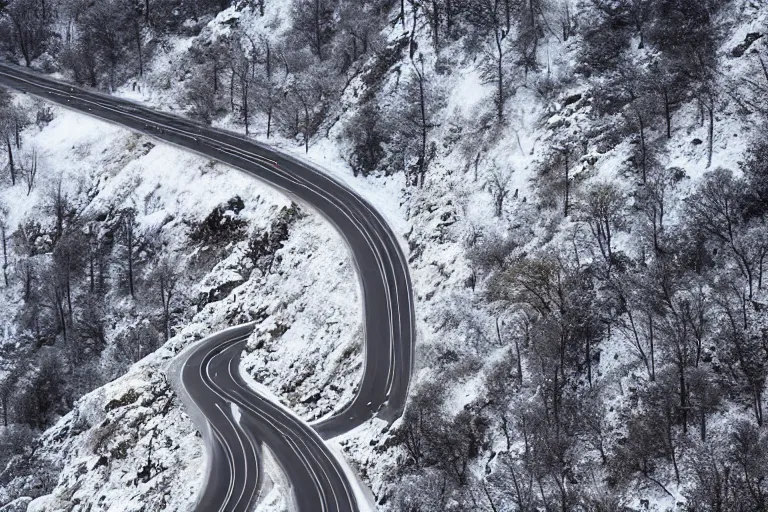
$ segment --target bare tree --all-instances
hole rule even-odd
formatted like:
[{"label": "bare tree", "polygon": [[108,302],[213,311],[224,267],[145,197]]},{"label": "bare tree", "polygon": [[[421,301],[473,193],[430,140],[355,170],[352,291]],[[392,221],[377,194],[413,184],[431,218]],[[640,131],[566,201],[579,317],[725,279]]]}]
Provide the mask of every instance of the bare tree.
[{"label": "bare tree", "polygon": [[280,102],[280,108],[278,121],[283,131],[288,135],[294,138],[299,137],[307,152],[311,141],[319,131],[327,113],[331,107],[336,94],[335,89],[335,78],[327,68],[325,72],[318,72],[316,65],[300,56],[299,61],[293,63],[301,69],[291,72],[293,85],[287,88],[287,93]]},{"label": "bare tree", "polygon": [[620,225],[623,220],[624,200],[620,191],[615,185],[608,183],[601,183],[594,186],[587,192],[583,208],[584,220],[588,224],[607,266],[607,271],[609,275],[614,260],[613,255],[613,236],[615,231]]},{"label": "bare tree", "polygon": [[120,239],[123,245],[127,277],[129,292],[132,298],[135,297],[135,278],[134,273],[137,256],[137,250],[140,245],[140,240],[141,236],[138,232],[138,225],[136,219],[137,211],[133,208],[129,207],[121,210],[119,218],[120,225],[119,228]]},{"label": "bare tree", "polygon": [[251,88],[253,84],[255,76],[254,63],[254,56],[253,51],[257,50],[254,44],[251,49],[244,45],[244,39],[248,39],[245,34],[241,32],[237,32],[235,37],[233,37],[233,44],[230,48],[230,55],[229,55],[231,79],[230,80],[231,91],[237,90],[239,92],[240,102],[239,107],[241,116],[243,120],[245,128],[245,134],[249,135],[251,109],[250,108],[250,102],[252,95]]},{"label": "bare tree", "polygon": [[187,80],[185,86],[185,97],[188,104],[192,107],[190,114],[195,118],[207,124],[212,122],[216,109],[216,98],[215,83],[211,82],[210,78],[203,73],[199,73]]},{"label": "bare tree", "polygon": [[[51,267],[41,270],[41,288],[40,292],[41,296],[41,306],[52,312],[56,327],[55,334],[61,333],[65,344],[69,341],[70,328],[69,316],[67,309],[67,296],[65,280],[57,273],[56,269]],[[34,305],[34,301],[30,304]]]},{"label": "bare tree", "polygon": [[85,40],[92,44],[93,51],[107,64],[108,86],[111,91],[117,86],[117,78],[118,66],[124,61],[126,48],[124,42],[126,38],[126,31],[132,26],[129,20],[125,17],[126,7],[122,0],[103,0],[94,4],[86,10],[81,21],[81,28]]},{"label": "bare tree", "polygon": [[644,409],[642,414],[634,413],[627,421],[625,441],[616,447],[615,453],[609,460],[610,473],[618,480],[635,479],[638,473],[657,486],[667,494],[672,496],[664,480],[664,473],[658,470],[663,467],[658,463],[658,459],[666,459],[672,466],[679,482],[679,449],[674,414],[676,406],[674,388],[675,375],[660,372],[657,381],[642,389],[642,398],[646,404],[654,404]]},{"label": "bare tree", "polygon": [[38,169],[38,157],[37,152],[34,148],[30,153],[23,155],[18,167],[27,186],[27,195],[30,194],[34,187]]},{"label": "bare tree", "polygon": [[63,183],[63,179],[60,175],[55,183],[46,191],[46,202],[45,206],[46,210],[54,219],[54,233],[53,240],[54,244],[60,239],[68,222],[73,218],[74,213],[69,195],[64,189]]},{"label": "bare tree", "polygon": [[303,117],[303,121],[300,126],[302,130],[305,150],[308,154],[309,142],[311,134],[314,130],[312,125],[313,117],[311,114],[312,109],[311,102],[312,91],[308,89],[299,87],[293,89],[293,95],[298,101]]},{"label": "bare tree", "polygon": [[571,201],[571,192],[572,182],[571,167],[573,164],[573,150],[570,144],[566,144],[553,146],[554,153],[548,165],[547,171],[560,175],[558,181],[562,180],[563,190],[562,188],[563,198],[563,213],[564,217],[568,217],[570,213]]},{"label": "bare tree", "polygon": [[281,71],[275,68],[273,50],[270,42],[268,38],[262,36],[261,43],[264,49],[263,54],[263,61],[264,67],[262,73],[257,74],[256,85],[254,92],[254,102],[256,106],[267,118],[267,128],[266,132],[267,138],[271,138],[273,119],[276,110],[279,106],[281,101],[285,96],[284,86],[286,77]]},{"label": "bare tree", "polygon": [[656,318],[656,305],[651,294],[644,292],[645,283],[638,282],[645,276],[618,275],[611,278],[611,285],[616,294],[620,308],[623,312],[618,319],[617,326],[618,330],[629,344],[646,369],[650,381],[655,381],[656,375],[656,350],[658,334],[658,322]]},{"label": "bare tree", "polygon": [[333,3],[328,0],[295,0],[293,7],[293,32],[298,40],[309,47],[313,54],[321,61],[327,57],[326,50],[336,30],[335,24]]},{"label": "bare tree", "polygon": [[467,11],[467,17],[472,26],[479,30],[487,41],[483,48],[484,62],[482,73],[485,79],[494,84],[495,92],[494,98],[497,119],[500,124],[504,117],[504,107],[506,100],[509,96],[507,65],[509,50],[506,38],[510,31],[508,15],[509,4],[501,0],[479,0],[469,4]]},{"label": "bare tree", "polygon": [[3,410],[3,426],[8,428],[9,418],[9,412],[12,396],[15,392],[19,376],[18,366],[14,366],[12,370],[5,372],[5,375],[2,381],[0,381],[0,404]]},{"label": "bare tree", "polygon": [[707,168],[711,167],[713,155],[713,148],[715,132],[715,111],[719,105],[718,93],[714,85],[712,85],[711,81],[707,81],[699,93],[698,98],[700,106],[706,114],[708,120],[707,157]]},{"label": "bare tree", "polygon": [[32,61],[43,53],[50,33],[51,11],[47,9],[45,0],[11,0],[4,11],[0,11],[0,16],[4,15],[10,19],[13,29],[13,37],[27,67],[31,66]]},{"label": "bare tree", "polygon": [[391,140],[387,122],[378,106],[368,102],[351,119],[345,127],[344,134],[352,146],[349,161],[355,176],[359,174],[366,176],[377,169],[380,163],[386,155],[385,144]]},{"label": "bare tree", "polygon": [[172,260],[167,258],[163,258],[156,267],[153,273],[153,278],[162,307],[163,325],[163,330],[166,342],[171,336],[171,304],[175,296],[177,283],[179,278],[178,269],[178,262]]},{"label": "bare tree", "polygon": [[338,43],[334,56],[341,71],[345,73],[364,56],[369,54],[370,50],[375,47],[383,27],[382,18],[375,13],[380,7],[375,4],[361,8],[360,4],[353,2],[340,2],[338,13],[338,32],[334,38]]},{"label": "bare tree", "polygon": [[107,345],[107,327],[108,323],[107,312],[105,305],[100,297],[91,296],[85,300],[80,310],[77,323],[77,332],[79,339],[78,348],[72,355],[73,360],[83,363],[98,357]]},{"label": "bare tree", "polygon": [[765,236],[766,226],[760,222],[745,225],[742,213],[745,195],[742,180],[735,178],[730,170],[716,169],[706,175],[694,193],[686,201],[687,211],[691,217],[693,226],[726,246],[747,285],[749,299],[751,300],[755,289],[761,286],[762,271],[767,253]]},{"label": "bare tree", "polygon": [[56,290],[61,292],[66,306],[66,318],[69,328],[73,328],[73,298],[75,293],[73,282],[81,273],[83,269],[87,247],[83,233],[76,226],[67,229],[60,238],[54,249],[51,269],[56,277]]},{"label": "bare tree", "polygon": [[410,185],[423,186],[428,167],[436,151],[436,144],[428,144],[430,131],[435,127],[434,113],[435,105],[428,77],[425,71],[423,56],[419,55],[418,59],[412,62],[412,67],[413,72],[411,80],[407,83],[406,90],[407,102],[405,118],[406,122],[406,137],[417,139],[415,151],[417,160],[412,170],[408,170]]},{"label": "bare tree", "polygon": [[594,389],[582,398],[580,397],[577,403],[580,411],[576,420],[578,427],[578,432],[583,433],[586,439],[588,446],[599,453],[601,460],[604,465],[608,463],[607,446],[611,432],[611,427],[610,423],[607,419],[607,409],[601,398],[598,389]]},{"label": "bare tree", "polygon": [[433,443],[438,440],[433,435],[439,426],[443,415],[440,409],[443,398],[442,389],[434,383],[429,383],[421,387],[414,393],[403,417],[402,424],[395,435],[397,442],[405,448],[411,462],[418,468],[424,467],[424,465],[430,462],[434,463]]},{"label": "bare tree", "polygon": [[491,171],[489,179],[487,183],[494,200],[495,214],[496,218],[502,216],[504,202],[510,192],[510,182],[512,175],[511,169],[504,167],[506,168],[496,168]]},{"label": "bare tree", "polygon": [[683,317],[680,310],[682,306],[675,298],[666,315],[660,317],[659,328],[659,338],[665,354],[672,361],[676,371],[677,391],[679,399],[678,407],[680,422],[683,428],[683,434],[687,433],[688,428],[690,407],[689,402],[690,391],[688,383],[688,376],[690,369],[694,366],[695,354],[695,342]]},{"label": "bare tree", "polygon": [[[69,42],[62,50],[60,58],[62,65],[71,70],[74,80],[80,84],[87,84],[93,87],[97,87],[99,79],[99,74],[100,58],[98,54],[99,47],[94,36],[86,29],[76,41]],[[78,16],[83,15],[78,12]]]},{"label": "bare tree", "polygon": [[491,493],[500,497],[509,499],[520,511],[535,510],[538,503],[535,478],[533,473],[529,469],[522,457],[517,457],[508,453],[500,454],[498,469],[491,474],[488,479],[492,490],[496,491]]},{"label": "bare tree", "polygon": [[572,6],[571,0],[557,0],[553,6],[556,18],[561,30],[560,39],[564,42],[568,40],[577,30],[577,22],[576,20],[577,14],[575,10]]},{"label": "bare tree", "polygon": [[717,410],[721,403],[723,398],[722,390],[717,385],[715,380],[708,369],[701,367],[690,370],[688,385],[690,393],[689,401],[691,405],[692,412],[698,416],[700,438],[702,442],[706,442],[707,438],[707,416]]},{"label": "bare tree", "polygon": [[0,233],[3,256],[3,274],[5,287],[8,287],[9,283],[8,276],[8,269],[9,265],[8,260],[8,249],[7,244],[8,240],[7,231],[8,227],[7,220],[7,212],[4,208],[0,208]]},{"label": "bare tree", "polygon": [[665,121],[666,133],[667,138],[671,140],[673,110],[680,102],[681,91],[679,86],[681,81],[679,68],[669,59],[662,56],[659,62],[654,63],[650,69],[650,73],[648,77],[648,86],[653,93],[659,98],[663,106],[663,113]]},{"label": "bare tree", "polygon": [[663,252],[662,243],[662,237],[664,233],[664,222],[668,207],[669,195],[674,185],[674,176],[675,170],[659,166],[653,166],[650,171],[646,183],[639,196],[641,208],[646,218],[651,226],[654,251],[658,255]]},{"label": "bare tree", "polygon": [[744,384],[744,390],[748,393],[752,408],[757,424],[763,426],[763,397],[766,380],[768,376],[768,360],[763,342],[756,332],[754,313],[746,293],[733,283],[725,281],[722,285],[715,298],[720,314],[720,319],[726,343],[723,353],[731,370]]},{"label": "bare tree", "polygon": [[749,503],[753,510],[763,510],[768,508],[768,476],[765,469],[768,458],[768,442],[764,430],[756,428],[753,424],[743,422],[736,425],[730,442],[734,448],[730,458],[738,474],[737,489],[739,496],[739,507]]},{"label": "bare tree", "polygon": [[32,299],[32,286],[36,276],[35,264],[33,258],[25,254],[18,263],[17,272],[20,276],[22,284],[24,302],[27,303]]},{"label": "bare tree", "polygon": [[0,112],[0,134],[4,140],[7,152],[8,160],[8,166],[12,185],[16,185],[16,168],[14,158],[14,148],[12,140],[12,136],[13,130],[10,117],[8,111]]},{"label": "bare tree", "polygon": [[122,8],[126,11],[125,14],[131,27],[132,37],[136,47],[136,52],[138,63],[138,68],[139,76],[143,78],[144,72],[144,59],[142,43],[143,33],[142,35],[141,18],[141,7],[137,5],[132,6],[129,4]]}]

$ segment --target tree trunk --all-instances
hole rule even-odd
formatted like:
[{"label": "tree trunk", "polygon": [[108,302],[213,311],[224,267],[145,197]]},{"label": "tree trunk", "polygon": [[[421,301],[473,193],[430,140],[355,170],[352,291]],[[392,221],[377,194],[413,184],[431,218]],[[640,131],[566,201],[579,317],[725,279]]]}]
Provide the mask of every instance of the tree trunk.
[{"label": "tree trunk", "polygon": [[247,76],[242,79],[243,95],[243,109],[245,128],[245,134],[249,136],[249,116],[248,93],[248,85]]},{"label": "tree trunk", "polygon": [[504,105],[503,62],[503,52],[501,44],[501,36],[498,29],[496,29],[495,36],[497,51],[497,77],[498,81],[497,85],[498,89],[497,94],[498,94],[497,115],[500,124],[503,120],[504,114]]},{"label": "tree trunk", "polygon": [[0,234],[2,237],[3,263],[3,268],[4,282],[6,288],[9,284],[8,279],[8,275],[7,271],[8,267],[7,248],[6,225],[1,223],[0,228]]},{"label": "tree trunk", "polygon": [[760,383],[753,385],[754,389],[754,409],[758,426],[763,426],[762,396],[762,392]]},{"label": "tree trunk", "polygon": [[319,60],[323,60],[322,51],[321,21],[320,18],[320,0],[315,0],[315,13],[314,11],[315,18],[314,23],[315,39],[315,43],[317,51],[317,55]]},{"label": "tree trunk", "polygon": [[68,265],[66,272],[66,283],[65,281],[66,288],[67,310],[67,314],[70,328],[73,323],[73,311],[72,300],[71,283],[70,270]]},{"label": "tree trunk", "polygon": [[266,55],[265,66],[267,78],[270,82],[272,77],[272,70],[271,61],[272,59],[271,54],[271,48],[268,40],[266,43]]},{"label": "tree trunk", "polygon": [[585,358],[586,358],[585,362],[587,370],[588,382],[591,390],[592,386],[592,379],[591,356],[591,341],[589,336],[586,336]]},{"label": "tree trunk", "polygon": [[647,153],[645,135],[645,130],[644,121],[642,116],[639,111],[636,111],[636,115],[637,114],[640,132],[641,150],[641,158],[642,180],[643,184],[646,184],[647,180]]},{"label": "tree trunk", "polygon": [[309,135],[309,111],[307,102],[306,102],[303,97],[301,99],[304,110],[305,115],[304,126],[304,137],[305,153],[308,153]]},{"label": "tree trunk", "polygon": [[559,439],[560,433],[560,428],[559,405],[559,389],[558,374],[558,370],[559,369],[555,368],[554,377],[553,402],[553,408],[554,418],[556,431],[556,435]]},{"label": "tree trunk", "polygon": [[565,193],[564,216],[568,218],[569,210],[569,205],[570,183],[568,153],[567,150],[564,154],[565,162]]},{"label": "tree trunk", "polygon": [[136,295],[134,294],[133,275],[133,259],[132,255],[129,255],[128,260],[128,270],[129,284],[129,288],[130,294],[132,298]]},{"label": "tree trunk", "polygon": [[23,32],[17,20],[13,20],[14,26],[15,26],[20,49],[24,58],[26,67],[31,67],[31,57],[30,52],[23,34]]},{"label": "tree trunk", "polygon": [[711,166],[712,162],[713,150],[714,126],[714,105],[707,105],[709,119],[708,138],[708,148],[707,169]]},{"label": "tree trunk", "polygon": [[9,168],[12,181],[12,185],[16,185],[16,178],[15,165],[13,157],[13,152],[10,138],[6,133],[6,142],[8,154]]},{"label": "tree trunk", "polygon": [[432,0],[432,13],[433,43],[436,54],[439,50],[439,5],[437,0]]},{"label": "tree trunk", "polygon": [[611,231],[610,220],[607,216],[604,219],[604,227],[606,244],[607,258],[608,273],[610,274],[612,267],[613,260],[612,253],[612,236]]},{"label": "tree trunk", "polygon": [[92,294],[95,288],[94,255],[93,257],[92,248],[89,257],[89,289]]},{"label": "tree trunk", "polygon": [[672,461],[678,485],[680,484],[680,477],[674,445],[673,435],[672,430],[672,414],[670,406],[667,406],[667,439],[669,447],[671,461]]},{"label": "tree trunk", "polygon": [[688,413],[687,394],[685,376],[684,362],[678,362],[679,380],[680,407],[681,415],[681,421],[683,429],[683,434],[687,434],[688,428]]},{"label": "tree trunk", "polygon": [[134,17],[134,35],[136,42],[137,48],[137,52],[139,67],[139,76],[143,78],[143,60],[141,38],[141,31],[138,19]]},{"label": "tree trunk", "polygon": [[64,311],[63,302],[63,298],[61,295],[61,290],[57,287],[60,285],[56,284],[55,292],[54,292],[56,300],[57,307],[57,311],[63,335],[63,337],[65,344],[68,340],[68,337],[66,321],[66,317]]},{"label": "tree trunk", "polygon": [[[536,7],[535,0],[529,0],[529,7],[530,25],[530,29],[536,34]],[[538,36],[533,36],[537,39],[538,39]]]},{"label": "tree trunk", "polygon": [[424,183],[424,178],[426,170],[426,157],[427,135],[427,128],[426,105],[424,86],[424,77],[419,73],[420,112],[421,116],[421,153],[419,171],[420,179],[418,184],[421,188]]},{"label": "tree trunk", "polygon": [[170,338],[170,326],[169,309],[171,297],[171,291],[166,289],[164,277],[160,277],[160,292],[163,309],[164,330],[165,338],[166,343]]},{"label": "tree trunk", "polygon": [[31,296],[31,283],[33,279],[31,265],[28,260],[26,260],[24,270],[24,302],[27,304]]},{"label": "tree trunk", "polygon": [[234,99],[234,91],[235,75],[235,71],[234,67],[231,68],[230,81],[230,103],[231,111],[234,115],[235,108]]},{"label": "tree trunk", "polygon": [[[133,235],[133,226],[129,226],[128,230],[126,246],[127,246],[128,268],[129,289],[131,297],[135,298],[134,287],[133,264],[134,253],[134,249],[133,244],[134,244]],[[132,218],[129,222],[133,222]]]},{"label": "tree trunk", "polygon": [[502,422],[502,429],[504,433],[506,442],[506,451],[509,452],[511,448],[511,442],[508,424],[508,420],[507,419],[506,414],[502,414],[501,420]]},{"label": "tree trunk", "polygon": [[655,382],[655,367],[654,344],[654,331],[652,315],[648,312],[649,332],[649,345],[650,351],[651,373],[650,380]]}]

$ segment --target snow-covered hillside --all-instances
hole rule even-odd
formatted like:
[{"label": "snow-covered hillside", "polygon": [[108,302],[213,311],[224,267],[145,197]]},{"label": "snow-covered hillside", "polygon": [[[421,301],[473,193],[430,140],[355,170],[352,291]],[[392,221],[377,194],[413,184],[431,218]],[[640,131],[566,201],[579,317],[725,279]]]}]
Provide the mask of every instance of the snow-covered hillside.
[{"label": "snow-covered hillside", "polygon": [[[246,175],[98,121],[60,109],[53,109],[49,125],[29,128],[23,135],[24,148],[36,148],[40,169],[33,192],[27,197],[18,186],[2,190],[9,232],[32,220],[47,225],[46,192],[61,181],[76,207],[78,216],[87,217],[133,205],[138,207],[137,229],[162,239],[164,253],[175,258],[177,272],[200,276],[199,281],[185,280],[178,284],[180,296],[194,299],[183,303],[188,312],[180,312],[174,338],[130,368],[127,374],[78,400],[67,414],[29,448],[12,460],[5,474],[3,502],[46,495],[34,502],[33,510],[53,510],[74,505],[109,510],[184,509],[194,498],[202,480],[202,442],[166,381],[165,371],[171,357],[189,343],[225,327],[252,320],[260,321],[243,364],[260,381],[306,417],[317,419],[350,398],[359,375],[361,359],[360,332],[361,313],[354,271],[341,238],[316,215],[297,206]],[[246,256],[249,239],[229,242],[211,261],[210,249],[190,240],[190,234],[213,210],[237,196],[244,207],[235,214],[253,234],[285,228],[287,237],[277,248],[270,268],[263,275]],[[24,333],[11,320],[23,301],[19,286],[4,290],[5,345],[13,345]],[[128,303],[114,312],[100,366],[111,364],[110,351],[119,350],[121,323],[135,321]],[[14,269],[22,258],[12,258]],[[207,259],[203,272],[197,267]]]},{"label": "snow-covered hillside", "polygon": [[[759,510],[766,507],[768,442],[762,414],[768,364],[764,272],[766,256],[768,81],[768,8],[754,0],[470,1],[393,1],[240,1],[226,8],[206,1],[170,11],[163,1],[121,37],[124,50],[113,63],[103,49],[89,47],[87,35],[99,33],[91,18],[62,11],[56,21],[71,20],[74,40],[39,48],[35,67],[257,138],[308,159],[358,190],[387,216],[408,255],[414,284],[419,335],[412,397],[406,415],[389,429],[377,421],[335,441],[370,486],[383,510]],[[198,311],[191,302],[175,315],[179,331],[172,340],[117,381],[86,396],[50,431],[32,460],[57,460],[62,468],[60,484],[21,482],[36,471],[18,470],[11,496],[78,493],[84,503],[99,503],[96,488],[114,489],[111,500],[132,488],[132,500],[182,505],[195,493],[188,472],[200,455],[178,439],[195,437],[175,402],[167,412],[151,412],[169,391],[159,375],[167,357],[192,338],[245,319],[260,321],[242,366],[306,418],[318,418],[349,397],[360,365],[357,282],[339,239],[311,213],[285,214],[290,205],[247,178],[110,128],[74,130],[77,116],[56,111],[52,123],[24,142],[39,141],[41,151],[97,176],[114,175],[96,186],[117,209],[126,202],[118,190],[134,190],[142,226],[163,225],[169,251],[193,259],[202,251],[191,296],[218,298]],[[264,230],[290,217],[289,237],[266,278],[243,263],[248,242],[239,240],[211,253],[187,238],[216,206],[238,194],[245,209],[224,215],[246,219],[249,231]],[[137,444],[95,477],[82,476],[83,458],[102,456],[85,441],[97,428],[62,430],[93,414],[93,424],[123,413],[142,419],[116,424],[115,439],[131,438]],[[42,181],[27,201],[19,186],[3,191],[14,226],[41,202]],[[173,440],[158,457],[179,462],[130,487],[146,465],[152,437]],[[130,405],[100,412],[134,388]],[[97,210],[100,193],[80,205]],[[8,289],[18,298],[24,292],[19,283]],[[160,179],[173,168],[178,179]],[[23,63],[20,48],[8,50]]]}]

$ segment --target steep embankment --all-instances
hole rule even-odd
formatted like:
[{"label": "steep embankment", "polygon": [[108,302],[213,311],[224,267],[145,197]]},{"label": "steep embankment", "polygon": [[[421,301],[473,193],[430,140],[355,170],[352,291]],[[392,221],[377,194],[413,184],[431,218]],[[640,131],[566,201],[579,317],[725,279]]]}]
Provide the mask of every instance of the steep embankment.
[{"label": "steep embankment", "polygon": [[[74,210],[65,223],[86,219],[97,229],[115,212],[134,207],[136,239],[151,236],[163,258],[174,262],[175,291],[170,298],[173,337],[159,348],[144,347],[152,352],[118,379],[78,399],[73,408],[28,449],[15,456],[3,474],[3,501],[42,497],[34,502],[38,510],[54,510],[63,506],[96,507],[103,510],[161,508],[182,509],[190,504],[202,482],[202,443],[165,380],[165,369],[172,356],[192,341],[226,326],[254,320],[260,323],[252,339],[253,351],[243,360],[260,381],[309,419],[322,416],[350,398],[360,367],[360,310],[353,270],[342,243],[330,226],[240,173],[83,116],[53,108],[51,123],[23,132],[23,150],[36,150],[40,168],[32,193],[25,199],[19,185],[2,190],[8,214],[9,233],[30,222],[40,223],[43,234],[53,222],[44,206],[51,186],[61,184]],[[118,285],[125,269],[115,263],[106,279],[116,284],[107,294],[116,304],[105,320],[105,347],[91,367],[99,370],[115,363],[111,354],[129,352],[119,363],[126,366],[152,338],[147,334],[157,321],[155,261],[137,251],[135,299]],[[17,312],[28,306],[14,272],[29,256],[11,244],[11,286],[3,291],[8,295],[5,344],[18,352],[20,340],[29,335]],[[76,279],[85,285],[74,294],[75,307],[90,294],[86,272]],[[147,325],[144,331],[130,332],[136,320]],[[110,258],[119,258],[122,253],[116,249]],[[76,317],[72,325],[87,321]],[[23,427],[11,424],[10,431]]]}]

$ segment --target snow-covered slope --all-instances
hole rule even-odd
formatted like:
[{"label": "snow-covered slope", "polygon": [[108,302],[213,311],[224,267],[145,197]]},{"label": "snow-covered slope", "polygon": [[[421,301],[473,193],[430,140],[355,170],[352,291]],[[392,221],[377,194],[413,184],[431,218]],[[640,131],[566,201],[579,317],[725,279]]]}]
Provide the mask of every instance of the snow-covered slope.
[{"label": "snow-covered slope", "polygon": [[[666,89],[654,81],[653,66],[669,65],[659,38],[676,36],[651,9],[683,2],[562,2],[526,2],[537,24],[532,64],[524,59],[526,33],[504,31],[508,95],[499,121],[492,73],[493,39],[469,22],[452,27],[434,11],[441,2],[409,3],[403,20],[394,1],[383,28],[370,40],[373,49],[343,75],[337,103],[328,105],[305,154],[298,110],[287,137],[273,131],[268,141],[304,157],[353,186],[385,214],[402,240],[412,268],[419,334],[412,414],[389,428],[376,421],[336,441],[372,489],[383,509],[437,511],[563,508],[568,510],[683,509],[716,484],[707,481],[752,471],[759,482],[766,435],[753,416],[752,392],[761,404],[766,380],[744,384],[743,363],[727,358],[734,333],[728,330],[728,306],[743,304],[743,324],[751,323],[748,340],[765,344],[764,286],[745,301],[740,267],[717,242],[691,239],[690,199],[717,167],[743,175],[745,155],[765,131],[766,4],[749,0],[697,3],[711,9],[715,42],[706,76]],[[224,298],[197,311],[186,330],[115,383],[87,397],[47,435],[40,453],[53,458],[60,443],[69,447],[57,495],[82,485],[84,500],[98,500],[98,486],[114,486],[116,498],[147,463],[150,433],[133,451],[91,481],[76,469],[79,458],[96,456],[80,432],[64,429],[81,410],[103,409],[134,386],[143,394],[124,409],[134,415],[156,393],[165,398],[164,383],[149,374],[190,338],[244,319],[261,321],[242,366],[307,418],[318,418],[349,397],[359,366],[359,305],[351,300],[356,282],[339,240],[309,212],[294,223],[274,273],[263,278],[255,271],[243,282],[242,243],[233,244],[224,260],[202,280],[203,288],[227,290]],[[117,93],[160,108],[192,114],[188,93],[199,69],[200,53],[235,32],[235,50],[249,53],[254,73],[264,65],[266,42],[285,72],[284,98],[330,67],[314,61],[291,33],[292,2],[274,2],[261,17],[255,3],[244,1],[219,13],[199,34],[166,38],[142,77],[133,77]],[[662,301],[685,310],[697,296],[705,306],[707,325],[695,360],[674,347],[672,313],[643,294],[668,277],[678,287]],[[408,185],[404,171],[414,167],[413,91],[408,86],[422,72],[431,98],[428,143],[433,145],[423,187]],[[371,176],[353,176],[350,127],[360,131],[371,106],[381,115],[383,163]],[[252,230],[268,228],[288,203],[236,178]],[[162,452],[180,462],[134,489],[135,501],[160,499],[162,478],[180,482],[200,453],[179,449]],[[198,220],[234,193],[223,170],[215,166],[184,175],[187,181],[227,189],[202,210],[182,210]],[[243,132],[243,107],[221,87],[213,124]],[[648,190],[661,187],[666,252],[650,243]],[[634,319],[627,318],[633,307],[648,317],[657,360],[643,365]],[[613,197],[608,258],[591,207],[606,189]],[[156,425],[153,436],[194,438],[190,431],[146,413],[139,425]],[[611,41],[601,41],[593,30],[613,12],[618,17],[598,30],[627,37],[618,64],[610,62]],[[678,371],[694,379],[693,404],[679,404]],[[192,485],[169,485],[168,503],[182,504],[193,495]],[[250,135],[267,141],[265,113],[251,111]],[[170,150],[157,147],[135,160],[169,165]],[[661,97],[674,95],[668,135]],[[28,484],[27,496],[52,492],[52,484]],[[713,110],[712,154],[709,162],[707,108]],[[759,225],[748,249],[759,249],[766,234]],[[131,438],[134,427],[118,425],[115,439]],[[340,27],[334,57],[349,49]],[[660,261],[679,269],[669,275],[655,275]],[[733,450],[740,446],[756,464],[751,466]],[[431,32],[434,18],[441,28],[439,45]],[[640,157],[650,170],[648,181],[642,178]],[[638,96],[635,79],[647,104],[628,101]],[[182,189],[169,191],[165,200],[189,193]],[[103,143],[113,148],[114,133],[106,132]],[[8,196],[22,213],[25,200]],[[567,299],[573,311],[552,306]],[[765,367],[764,349],[753,354]],[[693,254],[705,263],[684,262]],[[122,414],[119,408],[95,416]],[[175,402],[166,417],[178,413]]]},{"label": "snow-covered slope", "polygon": [[[195,264],[195,255],[205,250],[188,239],[189,226],[198,224],[216,207],[239,195],[245,207],[237,214],[254,233],[286,225],[288,235],[264,276],[245,255],[248,239],[229,244],[199,282],[185,282],[184,296],[205,297],[191,312],[170,341],[129,369],[127,374],[81,398],[69,412],[36,443],[34,452],[16,457],[7,468],[1,502],[24,497],[37,498],[29,510],[134,510],[185,509],[201,485],[203,463],[202,442],[168,384],[164,373],[171,357],[189,343],[225,327],[252,320],[259,322],[243,364],[262,383],[307,418],[318,418],[344,403],[353,394],[361,363],[360,329],[361,317],[356,278],[343,241],[319,216],[296,206],[250,177],[201,158],[65,110],[55,109],[53,121],[41,129],[29,129],[24,145],[37,148],[42,168],[34,193],[25,198],[16,187],[3,189],[3,202],[10,211],[11,229],[23,221],[44,216],[41,206],[46,186],[60,178],[78,199],[82,214],[134,204],[142,207],[138,220],[142,227],[162,226],[155,234],[168,242],[167,252],[178,256],[179,272]],[[90,186],[86,198],[77,194],[77,186],[87,182]],[[13,325],[6,325],[6,340],[14,340]]]}]

